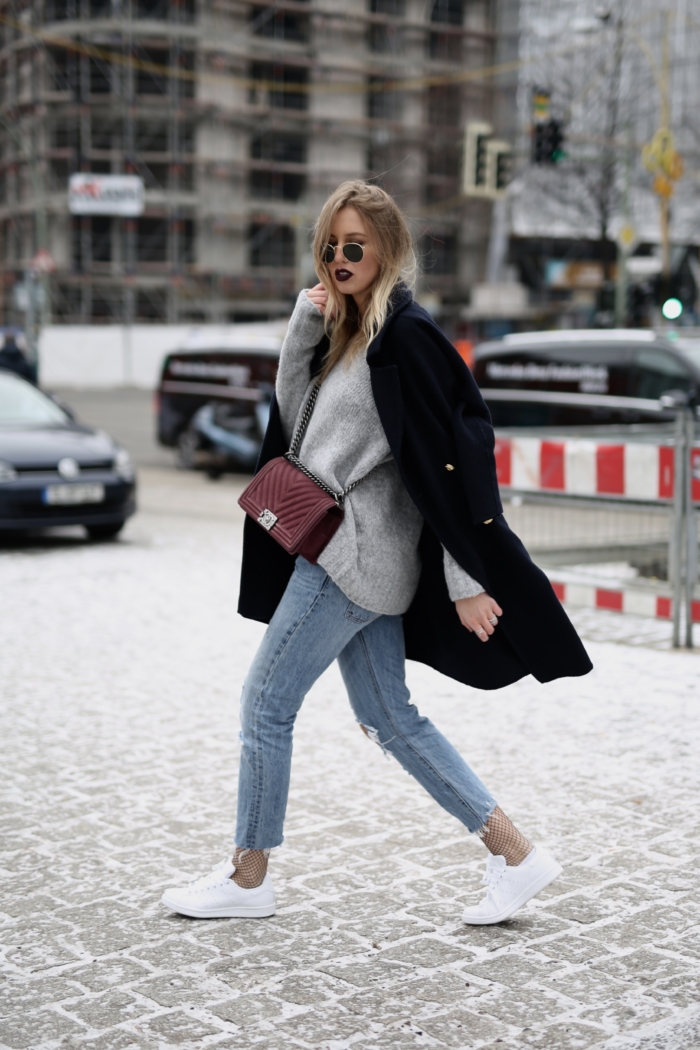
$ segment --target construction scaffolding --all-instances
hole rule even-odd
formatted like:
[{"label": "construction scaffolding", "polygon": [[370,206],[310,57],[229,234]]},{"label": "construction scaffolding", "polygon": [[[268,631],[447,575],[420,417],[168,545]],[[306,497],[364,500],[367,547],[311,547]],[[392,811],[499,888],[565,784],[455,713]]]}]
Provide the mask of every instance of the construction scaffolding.
[{"label": "construction scaffolding", "polygon": [[[6,0],[0,3],[0,261],[3,283],[1,322],[21,322],[17,292],[38,249],[49,249],[57,269],[46,280],[42,320],[57,323],[221,321],[270,318],[288,312],[295,288],[312,277],[307,235],[326,194],[347,177],[373,178],[395,194],[413,221],[424,268],[422,288],[438,311],[457,318],[472,284],[483,279],[491,205],[459,197],[462,132],[466,119],[487,119],[506,132],[515,112],[513,79],[463,74],[484,69],[512,51],[517,32],[517,0],[349,0],[340,7],[329,0],[282,0],[268,4],[221,0]],[[145,183],[145,211],[139,218],[69,214],[67,198],[68,177],[78,172],[139,175]]]}]

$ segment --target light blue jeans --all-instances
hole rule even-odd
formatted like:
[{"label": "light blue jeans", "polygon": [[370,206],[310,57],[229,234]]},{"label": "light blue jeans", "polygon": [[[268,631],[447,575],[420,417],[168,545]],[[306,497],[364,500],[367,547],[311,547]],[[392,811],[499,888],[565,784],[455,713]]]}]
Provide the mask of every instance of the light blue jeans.
[{"label": "light blue jeans", "polygon": [[401,616],[375,614],[350,602],[322,568],[298,557],[293,574],[251,666],[244,685],[241,706],[241,751],[235,843],[241,848],[264,849],[281,845],[290,777],[293,727],[306,693],[337,657],[355,717],[384,751],[394,756],[440,805],[473,832],[481,830],[497,803],[454,747],[412,703],[405,681],[405,651]]}]

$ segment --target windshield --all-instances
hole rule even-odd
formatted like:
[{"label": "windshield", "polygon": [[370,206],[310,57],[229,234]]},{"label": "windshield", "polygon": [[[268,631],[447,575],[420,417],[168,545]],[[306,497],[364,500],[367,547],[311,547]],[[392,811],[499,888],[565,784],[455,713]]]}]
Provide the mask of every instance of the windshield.
[{"label": "windshield", "polygon": [[66,414],[51,400],[29,383],[11,374],[0,372],[0,425],[15,424],[57,424],[68,422]]},{"label": "windshield", "polygon": [[679,338],[675,341],[675,345],[696,367],[700,367],[700,340],[694,339]]}]

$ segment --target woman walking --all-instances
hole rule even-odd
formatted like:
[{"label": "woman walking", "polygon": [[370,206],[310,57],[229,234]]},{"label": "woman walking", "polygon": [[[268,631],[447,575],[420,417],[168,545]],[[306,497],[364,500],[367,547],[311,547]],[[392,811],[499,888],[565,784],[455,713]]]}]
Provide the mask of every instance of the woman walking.
[{"label": "woman walking", "polygon": [[272,409],[258,470],[293,447],[305,471],[339,496],[345,515],[315,561],[288,553],[274,538],[275,514],[246,519],[239,612],[269,625],[244,684],[237,823],[234,856],[186,887],[166,890],[161,901],[172,910],[194,917],[267,916],[275,912],[274,890],[267,869],[270,850],[282,843],[290,773],[293,725],[307,691],[336,658],[357,720],[367,735],[395,758],[449,813],[481,838],[488,851],[487,892],[481,903],[464,912],[464,922],[481,925],[503,921],[562,872],[557,860],[518,831],[454,747],[410,700],[404,675],[406,657],[425,662],[461,682],[483,689],[497,689],[531,673],[541,682],[589,672],[591,662],[544,574],[535,566],[502,517],[489,413],[468,368],[428,314],[412,300],[410,285],[415,264],[410,233],[393,199],[378,187],[356,181],[343,184],[327,201],[315,226],[314,259],[321,284],[300,293],[283,346]]}]

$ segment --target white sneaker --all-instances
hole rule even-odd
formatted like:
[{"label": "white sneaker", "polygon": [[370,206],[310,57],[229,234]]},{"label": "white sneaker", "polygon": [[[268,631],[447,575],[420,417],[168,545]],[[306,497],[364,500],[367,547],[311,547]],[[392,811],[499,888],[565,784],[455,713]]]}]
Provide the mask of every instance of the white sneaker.
[{"label": "white sneaker", "polygon": [[507,866],[504,856],[489,856],[483,881],[487,886],[486,896],[478,905],[466,908],[463,914],[463,922],[472,925],[494,924],[506,920],[519,908],[560,875],[563,869],[553,856],[541,847],[535,847],[518,866]]},{"label": "white sneaker", "polygon": [[231,878],[235,868],[231,860],[224,860],[212,869],[210,874],[203,876],[184,887],[167,889],[162,896],[161,903],[180,914],[195,918],[251,917],[265,917],[273,915],[276,911],[274,890],[271,878],[267,872],[261,886],[251,889],[245,889],[237,885]]}]

